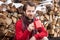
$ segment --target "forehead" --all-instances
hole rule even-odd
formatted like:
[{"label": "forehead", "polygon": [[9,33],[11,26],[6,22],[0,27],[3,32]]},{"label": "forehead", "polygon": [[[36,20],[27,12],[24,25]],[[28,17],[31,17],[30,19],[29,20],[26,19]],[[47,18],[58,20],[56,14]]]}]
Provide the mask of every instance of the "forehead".
[{"label": "forehead", "polygon": [[30,6],[28,4],[26,10],[35,10],[35,6]]}]

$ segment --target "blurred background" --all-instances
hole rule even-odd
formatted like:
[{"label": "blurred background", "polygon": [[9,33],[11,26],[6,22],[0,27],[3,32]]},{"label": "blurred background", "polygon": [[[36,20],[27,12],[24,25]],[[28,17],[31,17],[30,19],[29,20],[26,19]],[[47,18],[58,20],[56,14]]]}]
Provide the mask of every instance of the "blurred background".
[{"label": "blurred background", "polygon": [[20,19],[24,12],[23,13],[23,8],[24,4],[28,1],[31,1],[35,3],[36,4],[36,8],[35,13],[36,13],[36,17],[40,19],[44,26],[47,30],[49,35],[48,36],[49,40],[60,40],[60,0],[0,0],[0,40],[13,40],[15,33],[15,25],[16,21]]}]

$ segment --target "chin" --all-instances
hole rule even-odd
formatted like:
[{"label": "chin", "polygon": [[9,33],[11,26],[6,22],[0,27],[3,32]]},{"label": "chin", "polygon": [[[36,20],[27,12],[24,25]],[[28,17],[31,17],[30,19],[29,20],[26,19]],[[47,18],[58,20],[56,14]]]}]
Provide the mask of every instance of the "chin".
[{"label": "chin", "polygon": [[28,19],[34,19],[32,17]]}]

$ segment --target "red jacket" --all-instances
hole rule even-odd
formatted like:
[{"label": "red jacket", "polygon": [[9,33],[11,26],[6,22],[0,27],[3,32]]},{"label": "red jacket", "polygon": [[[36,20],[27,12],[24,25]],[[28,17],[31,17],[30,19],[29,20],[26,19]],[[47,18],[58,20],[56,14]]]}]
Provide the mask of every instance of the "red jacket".
[{"label": "red jacket", "polygon": [[[18,20],[16,23],[16,29],[15,36],[15,40],[29,40],[27,39],[30,35],[31,37],[31,32],[30,32],[26,29],[23,33],[22,26],[23,28],[22,21],[23,20]],[[36,40],[39,40],[48,35],[47,31],[46,30],[43,25],[42,25],[39,31],[41,33],[33,35],[35,36]]]}]

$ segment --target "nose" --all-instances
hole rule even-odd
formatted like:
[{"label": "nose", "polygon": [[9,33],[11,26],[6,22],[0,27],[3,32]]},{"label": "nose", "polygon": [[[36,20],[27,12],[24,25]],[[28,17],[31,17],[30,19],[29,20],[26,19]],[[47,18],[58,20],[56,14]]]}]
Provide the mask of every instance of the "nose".
[{"label": "nose", "polygon": [[32,14],[33,14],[32,10],[31,13]]}]

